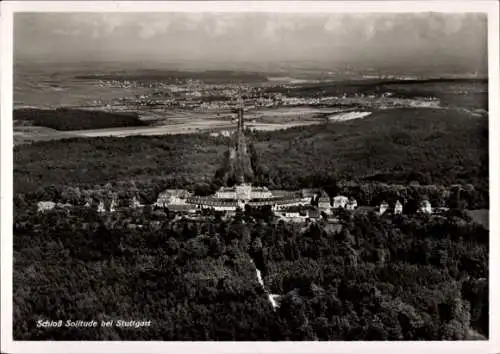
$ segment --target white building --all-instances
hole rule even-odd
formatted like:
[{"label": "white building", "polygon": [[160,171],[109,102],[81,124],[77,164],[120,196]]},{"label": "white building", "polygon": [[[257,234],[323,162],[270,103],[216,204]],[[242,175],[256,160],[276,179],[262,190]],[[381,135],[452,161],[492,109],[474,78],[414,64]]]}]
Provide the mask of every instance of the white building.
[{"label": "white building", "polygon": [[103,201],[100,201],[97,208],[97,212],[102,213],[106,212],[105,211],[105,206]]},{"label": "white building", "polygon": [[340,196],[333,197],[333,207],[334,209],[341,208],[346,208],[347,203],[348,205],[349,200],[347,197],[338,195]]},{"label": "white building", "polygon": [[381,215],[385,213],[389,207],[388,203],[384,201],[380,204],[379,210],[379,214]]},{"label": "white building", "polygon": [[116,199],[112,199],[109,209],[110,212],[115,212],[116,210],[116,208],[117,204]]},{"label": "white building", "polygon": [[54,209],[56,205],[57,204],[51,201],[41,201],[37,203],[37,208],[38,212],[41,212]]},{"label": "white building", "polygon": [[[275,211],[279,211],[290,207],[304,205],[303,201],[300,199],[292,199],[288,200],[281,200],[272,205],[272,210]],[[250,203],[251,206],[254,203]]]},{"label": "white building", "polygon": [[321,196],[327,194],[322,191],[322,190],[310,188],[305,188],[307,189],[302,189],[300,192],[301,197],[304,204],[310,204],[314,202],[312,201],[318,200]]},{"label": "white building", "polygon": [[402,214],[403,210],[403,206],[401,202],[398,200],[395,205],[394,210],[394,214],[399,215],[397,214]]},{"label": "white building", "polygon": [[231,187],[222,187],[216,192],[215,197],[219,199],[244,200],[261,199],[272,198],[274,194],[265,187],[254,187],[249,184],[242,184]]},{"label": "white building", "polygon": [[351,198],[347,204],[346,207],[347,210],[352,210],[356,209],[358,205],[357,206],[357,201],[353,198]]},{"label": "white building", "polygon": [[284,216],[288,218],[296,218],[301,217],[300,213],[297,211],[285,211],[283,215]]},{"label": "white building", "polygon": [[[235,209],[235,207],[231,205],[217,205],[213,206],[214,210],[219,211],[234,211]],[[241,209],[244,209],[244,206],[243,208],[240,206]]]},{"label": "white building", "polygon": [[428,214],[432,214],[432,208],[431,203],[427,200],[423,200],[420,206],[420,211],[423,213]]},{"label": "white building", "polygon": [[179,205],[186,204],[186,199],[192,194],[184,189],[167,189],[159,194],[157,200],[154,205],[158,207],[165,207],[168,205]]},{"label": "white building", "polygon": [[329,196],[325,195],[326,196],[321,196],[318,201],[318,206],[320,210],[328,214],[330,214],[331,210],[330,211],[331,207],[330,200]]}]

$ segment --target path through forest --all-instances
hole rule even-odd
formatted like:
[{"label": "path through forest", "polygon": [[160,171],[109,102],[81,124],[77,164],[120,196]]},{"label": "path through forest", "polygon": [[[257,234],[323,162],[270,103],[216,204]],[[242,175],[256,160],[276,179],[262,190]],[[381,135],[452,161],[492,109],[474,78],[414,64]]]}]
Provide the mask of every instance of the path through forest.
[{"label": "path through forest", "polygon": [[253,261],[252,259],[251,261],[255,268],[256,272],[257,280],[264,290],[273,309],[276,310],[279,306],[277,299],[279,299],[280,295],[276,294],[272,294],[267,290],[262,277],[261,272],[257,267]]}]

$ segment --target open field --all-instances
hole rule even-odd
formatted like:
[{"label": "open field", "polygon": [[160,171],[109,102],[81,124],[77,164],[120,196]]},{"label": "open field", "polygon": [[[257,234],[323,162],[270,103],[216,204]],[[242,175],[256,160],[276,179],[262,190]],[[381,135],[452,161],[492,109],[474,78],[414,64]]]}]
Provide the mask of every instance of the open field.
[{"label": "open field", "polygon": [[[122,137],[136,135],[165,135],[188,134],[198,132],[208,132],[212,130],[234,129],[234,125],[227,121],[209,120],[189,120],[189,122],[179,120],[168,125],[142,128],[116,128],[108,129],[86,130],[74,131],[68,132],[75,136],[84,137],[90,137],[109,136]],[[250,123],[246,125],[249,128],[255,130],[269,131],[292,128],[293,127],[317,124],[322,123],[319,121],[313,122],[300,122],[279,124],[265,123]]]},{"label": "open field", "polygon": [[[16,145],[38,141],[55,140],[76,137],[124,137],[138,135],[146,136],[186,134],[224,130],[232,130],[236,127],[230,121],[216,120],[199,120],[178,118],[170,120],[168,124],[164,125],[141,127],[131,127],[83,130],[67,131],[63,132],[48,128],[33,126],[16,127],[14,134],[14,141]],[[266,131],[271,131],[309,125],[318,124],[323,123],[317,119],[316,121],[293,122],[289,122],[281,124],[275,123],[249,123],[245,126],[253,130]]]},{"label": "open field", "polygon": [[182,120],[183,121],[178,120],[177,122],[173,122],[167,125],[150,127],[128,128],[117,128],[107,129],[85,130],[70,132],[76,136],[85,137],[112,136],[121,137],[135,135],[156,135],[179,134],[185,134],[203,131],[213,128],[232,128],[232,125],[226,121],[206,120],[188,120],[190,121]]},{"label": "open field", "polygon": [[346,112],[344,113],[338,113],[334,114],[328,118],[331,121],[343,121],[355,119],[359,119],[364,118],[372,114],[371,112]]},{"label": "open field", "polygon": [[[328,115],[349,109],[329,108],[301,107],[273,107],[271,108],[253,108],[245,110],[245,120],[247,124],[255,121],[261,123],[273,123],[314,121],[318,120],[318,116]],[[140,115],[142,121],[157,121],[160,126],[163,123],[172,123],[184,119],[220,120],[231,121],[235,118],[235,113],[227,109],[214,109],[203,111],[197,111],[178,109],[167,109],[163,110],[159,109],[154,111],[148,110],[133,110]]]},{"label": "open field", "polygon": [[17,145],[35,142],[51,140],[64,139],[75,137],[77,137],[70,132],[66,132],[58,131],[54,129],[44,127],[32,126],[15,126],[13,136],[14,144]]},{"label": "open field", "polygon": [[267,123],[252,123],[246,124],[247,127],[253,130],[264,131],[270,131],[286,129],[297,127],[313,125],[321,124],[325,122],[323,122],[318,120],[314,121],[292,122],[279,124]]},{"label": "open field", "polygon": [[[14,125],[14,141],[16,145],[30,142],[75,137],[103,137],[107,136],[122,137],[137,135],[147,136],[184,134],[225,130],[231,130],[235,128],[234,119],[234,114],[229,111],[220,111],[196,112],[177,109],[163,112],[138,112],[140,118],[147,126],[73,130],[61,131],[45,127]],[[288,108],[269,109],[254,111],[252,110],[246,113],[247,127],[253,130],[270,131],[308,125],[324,123],[323,119],[313,118],[319,113],[326,114],[332,110],[292,107]]]},{"label": "open field", "polygon": [[478,209],[476,210],[468,210],[467,213],[475,222],[481,224],[485,229],[489,230],[489,209]]},{"label": "open field", "polygon": [[[149,125],[148,126],[76,130],[62,131],[36,126],[14,126],[14,141],[16,145],[38,141],[53,140],[75,137],[124,137],[137,135],[148,136],[172,135],[231,130],[235,129],[234,113],[221,111],[218,117],[216,112],[195,112],[177,109],[169,112],[155,112],[155,116],[147,119],[140,118]],[[327,117],[332,124],[352,119],[370,119],[374,116],[400,114],[401,110],[396,109],[388,110],[375,110],[371,112],[358,112],[351,109],[295,107],[283,108],[250,110],[245,113],[247,127],[252,130],[261,131],[273,131],[311,125],[324,124]],[[441,108],[442,111],[448,111],[452,116],[457,114],[475,116],[477,115],[467,110],[457,110]],[[427,108],[419,108],[418,110],[434,111]],[[326,118],[317,118],[322,115]]]}]

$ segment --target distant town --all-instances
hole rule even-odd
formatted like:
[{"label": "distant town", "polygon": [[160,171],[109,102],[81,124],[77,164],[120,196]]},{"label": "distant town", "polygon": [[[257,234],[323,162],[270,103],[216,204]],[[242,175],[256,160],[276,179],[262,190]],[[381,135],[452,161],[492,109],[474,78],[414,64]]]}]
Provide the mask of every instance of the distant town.
[{"label": "distant town", "polygon": [[367,95],[361,92],[356,92],[349,95],[345,93],[338,96],[325,95],[323,91],[318,91],[311,97],[291,97],[286,95],[285,91],[296,89],[298,84],[281,84],[273,82],[256,86],[242,83],[226,84],[206,84],[200,80],[188,80],[182,83],[171,84],[166,82],[147,82],[123,80],[100,80],[95,85],[100,88],[146,88],[152,90],[148,93],[119,98],[109,101],[99,99],[93,101],[93,106],[113,110],[119,109],[128,110],[134,107],[142,108],[147,107],[158,110],[175,108],[192,110],[201,112],[234,109],[239,105],[237,99],[243,97],[245,108],[274,108],[281,107],[343,105],[365,105],[379,108],[390,107],[439,107],[439,100],[434,97],[423,97],[418,100],[392,97],[392,92],[385,92]]}]

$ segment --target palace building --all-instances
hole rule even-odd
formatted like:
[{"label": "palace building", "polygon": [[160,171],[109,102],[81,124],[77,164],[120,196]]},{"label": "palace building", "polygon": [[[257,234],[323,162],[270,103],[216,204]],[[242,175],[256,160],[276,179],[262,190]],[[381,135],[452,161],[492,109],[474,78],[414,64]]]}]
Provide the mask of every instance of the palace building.
[{"label": "palace building", "polygon": [[[197,196],[185,190],[166,190],[159,195],[154,206],[177,210],[188,210],[193,211],[207,209],[232,212],[239,208],[244,209],[247,205],[251,207],[257,207],[270,206],[273,211],[284,210],[290,207],[311,205],[311,190],[288,191],[278,190],[270,190],[266,187],[252,186],[251,181],[254,175],[251,163],[249,149],[245,135],[244,126],[243,108],[237,109],[237,127],[223,170],[220,175],[224,185],[217,190],[212,196]],[[325,193],[320,191],[316,194],[321,200],[321,208],[325,208]],[[235,181],[234,185],[229,185],[228,181]],[[327,201],[329,205],[328,195]]]}]

